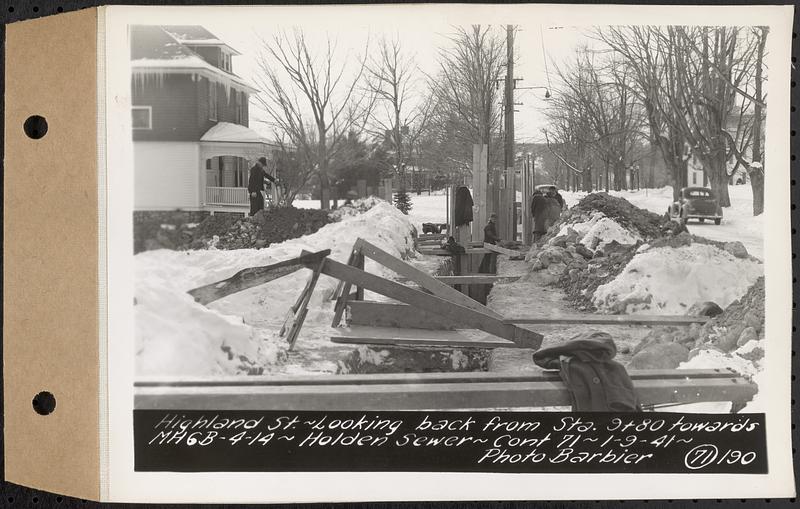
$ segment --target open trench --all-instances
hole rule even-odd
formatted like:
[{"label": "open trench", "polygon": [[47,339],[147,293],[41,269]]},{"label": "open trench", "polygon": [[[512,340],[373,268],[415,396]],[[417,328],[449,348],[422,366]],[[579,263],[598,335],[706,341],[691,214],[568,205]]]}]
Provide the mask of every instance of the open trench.
[{"label": "open trench", "polygon": [[[460,371],[483,371],[521,373],[539,370],[532,360],[533,349],[505,348],[492,349],[350,345],[330,342],[330,337],[335,333],[326,319],[314,326],[314,320],[304,326],[295,349],[286,353],[277,366],[271,366],[268,371],[274,374],[397,373]],[[488,274],[525,276],[516,281],[496,283],[492,285],[471,285],[460,290],[503,315],[556,317],[561,315],[583,314],[572,308],[559,288],[545,285],[536,279],[536,273],[529,274],[525,261],[510,261],[504,256],[492,256],[492,263],[481,265],[483,255],[461,255],[460,260],[455,257],[437,257],[422,255],[407,262],[433,275],[461,275],[478,273],[479,269]],[[559,325],[525,325],[521,326],[544,335],[543,346],[553,345],[567,340],[579,333],[595,330],[607,331],[614,339],[619,351],[617,360],[625,364],[630,360],[630,351],[651,329],[646,326],[563,324]],[[276,334],[281,325],[273,323],[254,324],[274,337],[274,341],[283,342]],[[323,314],[330,313],[334,302],[323,297],[323,308],[316,311]],[[486,336],[486,332],[464,329],[463,334],[476,338]],[[408,329],[411,336],[426,337],[425,329]],[[388,301],[385,297],[367,292],[365,299]],[[415,286],[410,282],[398,278],[399,283]]]},{"label": "open trench", "polygon": [[[543,285],[537,278],[535,272],[514,282],[495,284],[488,298],[487,307],[505,315],[524,316],[542,316],[552,318],[565,315],[575,316],[588,313],[575,310],[565,298],[564,292],[559,287]],[[564,342],[579,334],[595,330],[603,331],[609,333],[616,343],[618,352],[616,360],[624,364],[630,362],[632,348],[652,329],[648,326],[634,325],[556,324],[558,325],[522,325],[545,336],[541,347],[550,346]],[[489,371],[502,372],[517,372],[534,371],[538,369],[531,360],[532,351],[523,349],[494,349],[492,353],[489,367]],[[528,274],[527,264],[523,261],[513,261],[502,257],[498,263],[498,275],[521,275]]]}]

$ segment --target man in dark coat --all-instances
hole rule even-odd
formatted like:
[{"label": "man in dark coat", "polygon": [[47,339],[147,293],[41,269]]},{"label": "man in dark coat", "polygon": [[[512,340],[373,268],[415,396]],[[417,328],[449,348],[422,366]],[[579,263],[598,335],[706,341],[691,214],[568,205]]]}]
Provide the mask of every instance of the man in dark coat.
[{"label": "man in dark coat", "polygon": [[555,188],[552,188],[547,191],[546,197],[548,201],[548,210],[545,231],[560,218],[564,203],[562,198]]},{"label": "man in dark coat", "polygon": [[487,224],[484,228],[484,242],[493,244],[497,244],[499,240],[496,225],[497,214],[492,213]]},{"label": "man in dark coat", "polygon": [[557,201],[559,203],[559,207],[563,210],[565,209],[565,202],[563,196],[557,191],[559,190],[554,190],[554,197]]},{"label": "man in dark coat", "polygon": [[533,194],[531,205],[531,214],[533,217],[534,228],[533,229],[533,241],[536,242],[546,233],[549,214],[549,201],[540,190],[536,190]]},{"label": "man in dark coat", "polygon": [[252,216],[260,210],[264,209],[264,197],[262,193],[264,190],[264,180],[265,178],[274,183],[277,180],[266,172],[265,168],[267,161],[265,157],[261,157],[250,170],[248,184],[248,190],[250,198],[250,216]]}]

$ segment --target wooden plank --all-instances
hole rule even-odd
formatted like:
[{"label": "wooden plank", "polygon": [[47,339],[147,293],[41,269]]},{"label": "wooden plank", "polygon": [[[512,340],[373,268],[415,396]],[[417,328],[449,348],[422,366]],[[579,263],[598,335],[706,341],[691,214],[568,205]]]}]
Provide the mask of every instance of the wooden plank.
[{"label": "wooden plank", "polygon": [[566,315],[562,316],[536,317],[508,317],[503,320],[504,323],[519,324],[603,324],[607,325],[611,324],[630,325],[689,325],[694,323],[703,324],[707,322],[710,318],[705,316],[669,316],[647,315]]},{"label": "wooden plank", "polygon": [[357,239],[356,245],[362,255],[370,258],[383,265],[401,276],[407,277],[436,296],[496,318],[503,318],[500,314],[473,300],[449,286],[439,281],[434,277],[406,263],[374,245],[362,239]]},{"label": "wooden plank", "polygon": [[[471,409],[524,408],[551,406],[567,406],[571,404],[570,395],[561,381],[536,381],[532,382],[417,383],[403,384],[343,385],[312,385],[209,386],[201,387],[157,387],[137,386],[135,390],[134,409],[189,410],[317,410],[321,411],[344,410],[448,410]],[[749,401],[757,391],[756,385],[728,379],[706,378],[707,379],[641,380],[634,381],[634,386],[643,404],[692,403],[710,401],[731,401],[739,404]]]},{"label": "wooden plank", "polygon": [[281,328],[279,331],[279,337],[283,337],[287,331],[293,324],[295,320],[297,312],[302,305],[309,287],[311,286],[315,271],[313,271],[306,284],[295,302],[287,313]]},{"label": "wooden plank", "polygon": [[537,333],[508,324],[503,324],[501,320],[487,314],[391,281],[330,259],[326,258],[321,272],[335,278],[342,279],[369,290],[427,311],[436,313],[462,324],[466,328],[476,328],[514,342],[523,347],[538,348],[543,340],[543,336]]},{"label": "wooden plank", "polygon": [[337,335],[331,335],[331,342],[345,344],[365,344],[403,346],[423,346],[453,348],[520,348],[515,343],[489,336],[484,336],[480,338],[473,338],[455,330],[427,330],[395,328],[391,327],[356,326],[340,329]]},{"label": "wooden plank", "polygon": [[368,301],[353,301],[347,303],[349,310],[348,322],[352,325],[368,325],[373,326],[441,330],[460,328],[458,323],[435,314],[406,304]]},{"label": "wooden plank", "polygon": [[[453,256],[453,253],[445,249],[437,248],[422,248],[417,250],[423,254],[429,255],[442,256]],[[483,248],[466,248],[466,254],[486,254],[493,251]]]},{"label": "wooden plank", "polygon": [[[345,374],[341,375],[271,375],[245,376],[237,375],[210,377],[141,377],[133,384],[137,387],[183,387],[281,385],[279,386],[310,385],[404,384],[417,383],[433,384],[438,383],[482,383],[556,381],[561,380],[558,371],[538,369],[537,371],[522,373],[472,372],[412,373]],[[673,369],[631,370],[627,372],[632,380],[656,380],[717,378],[728,380],[737,379],[739,384],[747,381],[733,370],[717,368],[715,369],[695,369],[679,370]]]},{"label": "wooden plank", "polygon": [[[336,301],[334,309],[334,315],[331,323],[331,327],[338,327],[341,321],[342,316],[346,308],[347,302],[351,294],[351,284],[340,279],[334,296]],[[358,256],[358,252],[356,246],[354,246],[351,251],[347,264],[352,265],[355,263]]]},{"label": "wooden plank", "polygon": [[517,280],[522,276],[502,276],[482,274],[469,274],[471,275],[455,276],[437,276],[436,279],[446,284],[450,285],[465,284],[492,284],[500,282],[512,282]]},{"label": "wooden plank", "polygon": [[[343,284],[343,288],[335,303],[334,311],[334,315],[331,323],[331,327],[338,327],[341,321],[342,316],[345,310],[351,294],[351,284],[348,282],[341,281]],[[352,294],[355,296],[358,294]]]},{"label": "wooden plank", "polygon": [[316,284],[318,280],[324,259],[322,259],[314,270],[304,291],[303,298],[299,306],[293,322],[287,336],[287,341],[289,344],[289,351],[293,350],[296,341],[303,324],[308,311],[308,305],[313,294]]},{"label": "wooden plank", "polygon": [[428,233],[430,234],[419,234],[417,237],[418,240],[441,240],[446,239],[447,235],[445,234],[432,234]]},{"label": "wooden plank", "polygon": [[247,268],[240,271],[228,278],[214,283],[193,289],[187,292],[194,297],[196,302],[206,305],[225,296],[258,286],[292,273],[310,264],[314,266],[331,253],[329,249],[314,253],[306,252],[299,257],[265,266]]},{"label": "wooden plank", "polygon": [[[360,246],[354,261],[353,266],[363,271],[364,271],[365,267],[365,259],[364,255],[361,251]],[[356,286],[356,295],[355,300],[364,300],[364,288],[361,286]]]},{"label": "wooden plank", "polygon": [[464,340],[448,339],[422,338],[401,338],[381,337],[369,338],[343,336],[331,336],[331,342],[338,344],[354,344],[384,346],[430,347],[441,348],[479,348],[484,349],[507,348],[522,348],[514,343],[506,340],[472,340],[468,339]]},{"label": "wooden plank", "polygon": [[500,254],[508,255],[511,259],[518,258],[523,258],[525,254],[524,252],[507,249],[493,244],[487,243],[483,244],[484,249]]},{"label": "wooden plank", "polygon": [[[345,282],[340,280],[334,292],[331,297],[331,301],[338,301],[342,295],[346,295],[348,293],[343,291]],[[352,265],[354,261],[357,254],[355,247],[353,247],[349,256],[347,263],[348,265]]]}]

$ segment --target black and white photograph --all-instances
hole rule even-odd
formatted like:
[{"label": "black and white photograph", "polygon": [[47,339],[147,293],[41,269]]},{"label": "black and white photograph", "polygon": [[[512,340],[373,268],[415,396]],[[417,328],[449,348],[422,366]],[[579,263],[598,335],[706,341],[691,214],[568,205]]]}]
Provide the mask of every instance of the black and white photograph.
[{"label": "black and white photograph", "polygon": [[[743,489],[736,478],[792,478],[789,452],[774,449],[787,432],[790,295],[788,175],[788,112],[767,107],[788,105],[787,36],[777,8],[760,17],[741,7],[706,7],[720,16],[676,17],[658,15],[574,17],[589,6],[561,6],[549,17],[544,6],[494,6],[495,15],[451,16],[457,5],[171,9],[163,16],[116,17],[128,54],[107,55],[130,66],[125,124],[129,203],[132,349],[118,355],[132,365],[132,466],[137,473],[280,472],[473,472],[503,474],[717,474],[725,483],[702,489],[700,479],[689,479],[695,498]],[[596,487],[566,497],[630,498]],[[352,486],[345,500],[375,500]],[[537,492],[516,490],[512,498],[541,498]],[[652,487],[652,496],[670,498],[666,490]],[[297,501],[319,499],[298,491]]]}]

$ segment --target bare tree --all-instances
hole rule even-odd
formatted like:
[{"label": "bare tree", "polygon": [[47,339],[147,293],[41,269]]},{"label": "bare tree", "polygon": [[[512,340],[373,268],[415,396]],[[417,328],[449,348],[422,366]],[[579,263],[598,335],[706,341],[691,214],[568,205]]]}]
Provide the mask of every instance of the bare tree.
[{"label": "bare tree", "polygon": [[[627,189],[629,178],[632,186],[634,177],[630,169],[640,156],[640,149],[644,123],[643,108],[629,88],[629,72],[626,66],[620,65],[612,59],[601,57],[596,60],[594,51],[584,48],[577,50],[575,60],[563,69],[556,65],[556,71],[559,81],[546,115],[554,127],[556,139],[563,148],[570,147],[583,166],[587,166],[593,155],[603,164],[606,191],[612,182],[615,190]],[[602,174],[594,178],[588,172],[584,177],[584,187],[589,189],[604,179]]]},{"label": "bare tree", "polygon": [[349,69],[345,63],[337,64],[337,45],[328,37],[323,51],[317,52],[310,48],[301,29],[294,29],[291,33],[283,32],[276,34],[269,40],[262,40],[262,49],[258,57],[259,74],[256,79],[261,92],[256,99],[269,117],[268,122],[280,136],[285,135],[298,152],[298,159],[319,178],[322,209],[330,208],[329,165],[350,132],[363,132],[374,99],[364,92],[360,85],[366,66],[366,60],[341,57],[343,61],[359,61],[355,69]]},{"label": "bare tree", "polygon": [[449,39],[450,45],[440,51],[439,66],[438,73],[430,79],[431,87],[436,97],[439,119],[447,122],[450,133],[469,142],[469,155],[473,143],[491,144],[493,136],[498,130],[501,117],[499,83],[505,64],[505,52],[504,39],[489,26],[474,25],[467,28],[457,27],[455,33]]},{"label": "bare tree", "polygon": [[687,173],[688,157],[685,150],[686,142],[684,135],[668,117],[677,109],[682,108],[682,95],[678,93],[678,83],[669,77],[675,75],[676,60],[671,57],[669,48],[665,45],[663,39],[656,35],[659,28],[646,26],[629,26],[625,27],[608,27],[596,32],[597,37],[622,57],[623,61],[629,70],[629,79],[630,91],[636,95],[645,112],[648,126],[648,137],[651,146],[658,149],[668,169],[673,191],[673,196],[676,200],[680,189],[687,184]]},{"label": "bare tree", "polygon": [[399,38],[390,39],[384,38],[379,42],[377,55],[371,58],[366,68],[367,84],[368,90],[377,99],[370,118],[370,127],[375,137],[384,140],[393,156],[394,162],[394,171],[399,177],[401,191],[405,189],[405,175],[406,165],[413,160],[414,150],[419,151],[418,141],[430,115],[431,109],[431,97],[421,97],[412,91],[418,87],[416,76],[417,69],[412,56],[403,53]]},{"label": "bare tree", "polygon": [[279,150],[275,158],[269,162],[274,168],[279,180],[279,184],[282,189],[280,196],[279,206],[290,206],[296,198],[299,192],[308,184],[315,175],[313,164],[309,164],[308,160],[303,161],[300,157],[306,154],[305,151],[298,151],[283,139],[279,139],[277,142]]},{"label": "bare tree", "polygon": [[749,139],[740,129],[746,128],[741,121],[733,137],[728,130],[736,115],[743,116],[748,107],[742,107],[742,101],[761,102],[746,91],[748,81],[752,75],[757,45],[751,38],[743,37],[743,29],[735,27],[646,27],[616,27],[599,31],[598,36],[620,55],[631,69],[635,91],[647,111],[651,141],[658,146],[673,175],[672,181],[675,194],[686,182],[686,163],[692,155],[701,162],[712,187],[718,195],[722,206],[729,206],[728,183],[728,161]]},{"label": "bare tree", "polygon": [[[753,215],[759,215],[763,213],[764,207],[764,157],[762,146],[764,113],[766,108],[766,99],[763,93],[765,48],[769,27],[756,27],[751,30],[757,45],[753,83],[755,91],[751,102],[753,106],[753,115],[748,127],[744,121],[747,102],[743,100],[739,120],[739,126],[733,136],[727,130],[725,134],[731,150],[736,159],[737,166],[742,165],[750,178],[753,197]],[[742,152],[749,145],[751,152],[751,156],[748,160]],[[746,91],[742,94],[747,96]]]}]

